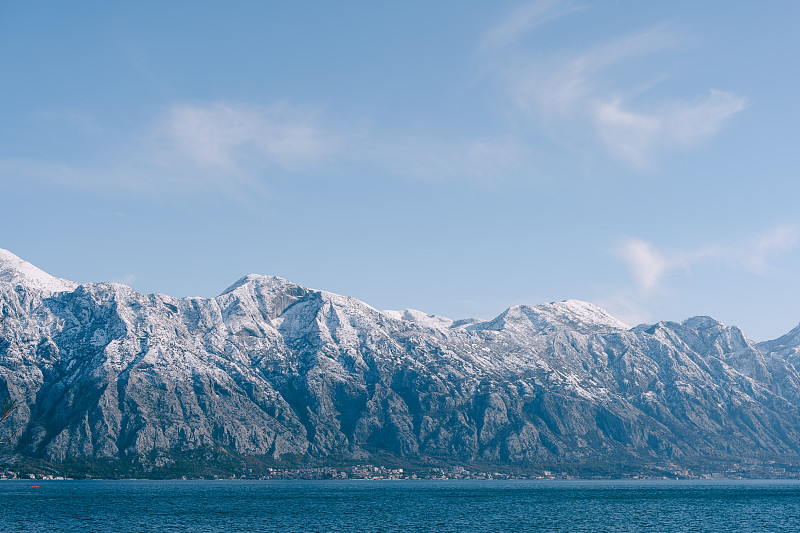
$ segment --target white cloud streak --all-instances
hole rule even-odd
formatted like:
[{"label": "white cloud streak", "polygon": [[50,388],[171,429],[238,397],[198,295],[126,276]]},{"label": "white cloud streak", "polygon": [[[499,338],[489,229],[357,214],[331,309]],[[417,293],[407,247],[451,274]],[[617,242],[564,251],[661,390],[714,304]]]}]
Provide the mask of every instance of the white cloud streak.
[{"label": "white cloud streak", "polygon": [[312,112],[294,110],[286,105],[275,105],[268,107],[213,102],[200,104],[183,104],[172,106],[157,131],[157,137],[165,139],[172,154],[176,157],[188,161],[201,168],[227,170],[236,170],[246,161],[267,166],[275,165],[286,168],[295,167],[305,161],[314,160],[332,152],[336,142],[331,134],[322,130]]},{"label": "white cloud streak", "polygon": [[695,266],[712,263],[723,265],[731,269],[744,270],[759,275],[766,275],[772,272],[770,260],[779,255],[795,249],[800,243],[800,226],[779,226],[753,239],[733,245],[717,244],[708,244],[691,250],[661,250],[651,243],[640,239],[630,239],[621,243],[617,249],[618,254],[626,264],[640,293],[645,294],[650,293],[662,287],[663,281],[667,276],[678,271],[689,271]]},{"label": "white cloud streak", "polygon": [[391,173],[401,177],[429,180],[458,180],[484,184],[497,182],[519,173],[528,157],[527,149],[514,138],[469,138],[457,140],[444,140],[430,136],[394,134],[382,139],[363,131],[327,128],[321,126],[317,113],[299,110],[282,104],[265,107],[213,102],[201,104],[171,106],[147,145],[158,164],[170,168],[196,168],[201,178],[210,181],[219,176],[230,182],[237,179],[248,182],[244,185],[256,186],[252,177],[270,172],[294,173],[317,167],[319,162],[330,161],[371,165],[380,169],[381,173]]},{"label": "white cloud streak", "polygon": [[[536,1],[520,7],[501,23],[487,32],[481,44],[481,51],[494,51],[489,61],[502,65],[500,75],[505,79],[512,102],[518,111],[537,121],[531,125],[549,131],[566,131],[567,137],[585,136],[587,130],[594,133],[594,139],[611,157],[640,168],[652,166],[666,150],[692,148],[715,136],[728,119],[746,108],[748,99],[730,92],[713,89],[693,100],[661,100],[649,98],[648,90],[657,83],[645,78],[639,82],[648,88],[630,86],[630,75],[638,65],[653,66],[655,54],[671,51],[682,44],[682,39],[660,26],[622,37],[594,43],[576,51],[568,51],[551,48],[546,51],[520,52],[518,44],[524,34],[545,23],[578,10],[565,1]],[[656,79],[663,77],[663,73],[655,75]]]},{"label": "white cloud streak", "polygon": [[746,107],[747,99],[730,93],[711,89],[707,97],[698,99],[693,103],[681,102],[663,105],[660,110],[648,113],[637,113],[622,108],[623,104],[620,99],[608,102],[598,102],[592,110],[598,135],[612,155],[638,166],[647,166],[654,158],[659,150],[675,146],[690,146],[714,136],[726,120]]},{"label": "white cloud streak", "polygon": [[509,86],[515,102],[522,109],[536,112],[547,117],[570,115],[583,112],[592,107],[604,92],[619,92],[618,88],[609,71],[631,60],[674,47],[679,40],[658,26],[649,30],[595,45],[576,54],[563,54],[556,51],[524,58],[522,63],[513,64],[509,70]]},{"label": "white cloud streak", "polygon": [[637,239],[631,239],[621,244],[618,252],[627,263],[637,285],[642,291],[651,291],[657,286],[665,273],[673,266],[670,260],[665,257],[649,242]]},{"label": "white cloud streak", "polygon": [[675,48],[681,41],[661,26],[575,48],[527,50],[525,37],[546,24],[561,23],[589,5],[563,0],[538,0],[519,7],[483,35],[480,45],[481,56],[500,75],[508,91],[513,113],[505,131],[492,135],[472,134],[455,141],[424,133],[358,131],[348,123],[330,124],[319,110],[282,103],[264,105],[230,102],[178,102],[163,109],[161,114],[135,134],[114,134],[104,143],[104,129],[85,117],[68,116],[63,119],[81,125],[97,157],[78,164],[62,161],[9,158],[0,161],[0,179],[36,179],[94,191],[128,191],[166,197],[207,194],[238,198],[266,193],[271,179],[356,165],[376,168],[380,173],[421,179],[455,179],[486,184],[518,179],[542,181],[548,179],[544,169],[561,168],[560,153],[572,162],[591,159],[598,150],[635,167],[648,168],[667,150],[692,147],[715,136],[728,120],[746,107],[746,99],[733,93],[714,89],[693,100],[646,99],[648,89],[628,87],[634,61],[651,61],[654,54]]},{"label": "white cloud streak", "polygon": [[47,182],[98,193],[133,193],[164,198],[212,196],[240,201],[268,193],[271,180],[304,174],[329,175],[344,164],[374,167],[379,173],[424,180],[461,180],[486,185],[510,179],[525,171],[529,156],[527,148],[511,136],[504,138],[471,138],[443,140],[432,136],[394,134],[381,138],[369,132],[333,127],[323,123],[321,112],[281,103],[265,106],[226,102],[180,102],[167,107],[140,132],[121,137],[121,142],[98,152],[95,159],[78,165],[63,161],[46,161],[31,159],[0,159],[0,179],[20,179]]},{"label": "white cloud streak", "polygon": [[485,51],[504,47],[514,43],[534,28],[547,22],[581,9],[567,4],[561,0],[541,0],[520,6],[511,13],[499,23],[486,32],[481,42],[480,49]]},{"label": "white cloud streak", "polygon": [[194,196],[198,194],[213,195],[243,200],[255,194],[266,194],[269,178],[305,172],[341,152],[342,136],[321,124],[319,113],[282,103],[268,106],[218,102],[196,102],[192,103],[178,103],[168,107],[141,132],[122,137],[120,143],[107,145],[105,151],[98,151],[95,159],[78,165],[64,161],[45,161],[21,158],[0,160],[0,178],[42,181],[95,192],[128,192],[159,197]]},{"label": "white cloud streak", "polygon": [[760,237],[755,243],[752,253],[742,257],[744,264],[748,270],[760,274],[765,274],[771,271],[768,260],[780,254],[785,253],[797,247],[800,242],[800,229],[794,226],[782,226],[776,228]]}]

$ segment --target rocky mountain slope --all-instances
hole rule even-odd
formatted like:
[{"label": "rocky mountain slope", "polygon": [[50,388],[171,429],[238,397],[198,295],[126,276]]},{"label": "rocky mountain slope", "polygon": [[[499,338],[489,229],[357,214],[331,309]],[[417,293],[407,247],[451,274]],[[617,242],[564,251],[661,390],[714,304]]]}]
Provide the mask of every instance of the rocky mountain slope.
[{"label": "rocky mountain slope", "polygon": [[800,461],[800,373],[796,370],[800,341],[797,330],[771,342],[754,344],[740,330],[707,317],[629,327],[592,304],[571,300],[535,306],[513,306],[491,321],[446,319],[416,311],[379,311],[358,300],[300,286],[276,277],[246,275],[215,298],[175,298],[158,294],[145,295],[116,283],[75,284],[52,276],[0,249],[0,393],[19,401],[10,425],[20,429],[9,444],[15,453],[55,461],[83,458],[146,458],[154,453],[215,448],[240,456],[330,458],[361,461],[380,456],[422,458],[467,464],[475,462],[526,466],[542,464],[760,459]]}]

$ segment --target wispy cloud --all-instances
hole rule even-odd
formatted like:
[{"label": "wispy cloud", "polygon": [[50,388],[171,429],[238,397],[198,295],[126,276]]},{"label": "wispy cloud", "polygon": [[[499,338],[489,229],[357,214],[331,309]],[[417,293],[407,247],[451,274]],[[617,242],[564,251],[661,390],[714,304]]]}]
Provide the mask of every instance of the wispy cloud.
[{"label": "wispy cloud", "polygon": [[629,239],[620,243],[614,250],[630,272],[632,284],[598,299],[598,303],[609,310],[617,317],[629,324],[636,324],[664,318],[662,306],[674,296],[681,293],[679,289],[684,280],[680,276],[702,275],[702,269],[712,269],[717,273],[721,270],[764,278],[786,274],[775,265],[779,257],[797,249],[800,244],[800,225],[785,225],[776,227],[759,235],[734,243],[710,243],[692,248],[668,249],[642,239]]},{"label": "wispy cloud", "polygon": [[168,175],[175,186],[196,188],[202,191],[214,191],[236,196],[265,192],[272,178],[304,172],[318,164],[325,158],[336,154],[341,144],[340,134],[322,125],[319,112],[290,106],[284,103],[267,106],[259,106],[241,103],[199,102],[190,104],[181,103],[170,106],[148,134],[142,138],[138,147],[142,155],[140,159],[157,170],[156,175]]},{"label": "wispy cloud", "polygon": [[507,73],[510,90],[516,104],[523,110],[536,112],[546,117],[584,113],[595,105],[597,100],[605,95],[622,92],[610,71],[632,60],[674,47],[679,41],[676,36],[668,32],[662,26],[608,41],[595,44],[586,49],[570,53],[564,53],[557,50],[526,56],[510,66]]},{"label": "wispy cloud", "polygon": [[733,269],[748,271],[758,275],[766,275],[773,271],[769,261],[779,255],[795,248],[800,244],[800,226],[779,226],[755,238],[732,245],[728,244],[712,243],[692,249],[680,249],[664,250],[647,241],[639,239],[626,240],[619,245],[617,252],[626,264],[640,293],[645,294],[660,288],[664,279],[669,275],[681,271],[688,272],[695,266],[713,263]]},{"label": "wispy cloud", "polygon": [[623,108],[624,103],[619,99],[607,102],[598,102],[592,110],[597,133],[610,153],[617,157],[639,166],[645,166],[654,159],[658,151],[677,146],[691,146],[715,135],[727,119],[745,108],[748,102],[745,98],[729,93],[712,89],[706,97],[700,98],[693,102],[678,102],[661,105],[660,109],[645,113],[637,113]]},{"label": "wispy cloud", "polygon": [[432,131],[382,131],[380,126],[366,129],[353,126],[352,117],[334,119],[317,108],[282,102],[263,105],[225,101],[174,102],[161,109],[135,132],[107,132],[89,116],[52,113],[39,117],[73,125],[88,141],[59,160],[54,158],[0,158],[0,180],[29,179],[96,191],[127,191],[162,197],[202,195],[244,199],[267,193],[272,180],[306,174],[331,174],[328,169],[363,168],[403,177],[497,183],[513,180],[544,182],[555,167],[562,176],[574,169],[562,165],[593,159],[598,152],[640,169],[655,165],[667,151],[695,146],[714,137],[731,118],[747,107],[747,99],[729,91],[701,88],[699,97],[686,100],[653,96],[652,88],[667,74],[648,67],[640,77],[640,67],[658,64],[658,54],[673,51],[686,41],[662,25],[576,45],[573,39],[559,47],[557,37],[548,36],[548,47],[531,48],[527,37],[547,25],[572,24],[580,11],[587,14],[597,5],[567,0],[540,0],[519,6],[481,36],[478,55],[501,80],[508,121],[494,115],[487,130],[437,134]]},{"label": "wispy cloud", "polygon": [[560,0],[541,0],[522,5],[515,9],[504,19],[485,33],[480,46],[481,50],[489,50],[506,46],[514,43],[524,35],[537,26],[580,9],[580,7],[573,6]]},{"label": "wispy cloud", "polygon": [[762,274],[767,274],[773,271],[768,261],[773,257],[792,250],[800,244],[800,229],[796,226],[780,226],[761,236],[754,242],[752,251],[744,250],[746,254],[740,254],[740,258],[747,269],[755,273]]},{"label": "wispy cloud", "polygon": [[[619,37],[588,43],[579,48],[569,47],[529,50],[520,44],[523,35],[539,26],[580,10],[565,0],[549,0],[531,3],[517,9],[501,24],[489,30],[480,45],[480,51],[496,53],[489,56],[491,65],[502,65],[496,71],[505,81],[513,107],[533,120],[529,126],[537,130],[587,138],[585,132],[593,132],[593,140],[611,156],[637,167],[651,167],[666,150],[691,148],[713,137],[729,118],[747,108],[747,99],[728,91],[712,89],[692,100],[670,99],[653,96],[652,90],[667,74],[654,68],[658,54],[674,52],[687,41],[663,25]],[[638,80],[631,74],[640,72]]]},{"label": "wispy cloud", "polygon": [[626,262],[638,287],[644,291],[650,291],[656,287],[665,273],[675,265],[649,242],[637,239],[632,239],[620,244],[619,253]]},{"label": "wispy cloud", "polygon": [[79,164],[67,161],[18,158],[0,159],[0,179],[34,180],[98,192],[129,192],[158,196],[210,194],[239,198],[266,193],[270,178],[304,172],[341,150],[341,135],[322,124],[319,112],[281,103],[268,106],[219,102],[184,103],[170,105],[138,131],[124,135],[109,135],[113,140],[105,144],[97,137],[105,133],[98,125],[91,140],[104,149],[94,150],[94,159],[85,159]]},{"label": "wispy cloud", "polygon": [[[0,158],[0,180],[31,180],[100,193],[132,193],[163,198],[213,196],[244,201],[251,197],[268,194],[272,180],[301,175],[330,175],[336,168],[358,166],[376,169],[381,174],[421,180],[456,180],[487,184],[514,178],[524,170],[529,157],[527,148],[512,136],[496,137],[466,136],[460,139],[444,139],[428,134],[382,133],[351,125],[331,124],[320,111],[284,103],[262,106],[238,102],[178,102],[165,108],[138,131],[125,135],[108,135],[111,140],[91,159],[84,158],[79,164],[68,161],[18,158]],[[100,127],[94,138],[104,135]]]},{"label": "wispy cloud", "polygon": [[330,153],[334,150],[335,136],[321,128],[316,113],[296,109],[284,104],[262,107],[252,105],[213,102],[194,104],[177,104],[168,109],[164,118],[157,127],[155,137],[157,141],[166,140],[165,156],[192,163],[199,168],[231,171],[235,171],[247,164],[292,168]]}]

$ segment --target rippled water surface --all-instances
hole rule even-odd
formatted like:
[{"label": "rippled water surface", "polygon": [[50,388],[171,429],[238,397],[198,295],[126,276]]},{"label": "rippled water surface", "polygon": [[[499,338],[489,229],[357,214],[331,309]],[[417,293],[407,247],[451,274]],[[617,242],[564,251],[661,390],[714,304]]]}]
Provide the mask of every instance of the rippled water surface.
[{"label": "rippled water surface", "polygon": [[389,532],[394,531],[611,531],[800,531],[800,482],[780,481],[750,481],[658,482],[636,481],[583,482],[575,481],[371,481],[0,481],[0,532],[112,531],[139,532],[296,531],[334,532],[339,531]]}]

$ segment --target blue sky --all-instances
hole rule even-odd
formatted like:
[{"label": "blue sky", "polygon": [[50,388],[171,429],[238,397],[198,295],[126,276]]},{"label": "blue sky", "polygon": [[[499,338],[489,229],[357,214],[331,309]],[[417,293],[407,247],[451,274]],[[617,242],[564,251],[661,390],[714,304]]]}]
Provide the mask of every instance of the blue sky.
[{"label": "blue sky", "polygon": [[0,245],[53,274],[82,282],[115,280],[145,292],[212,297],[246,273],[275,274],[305,285],[354,296],[380,309],[414,308],[451,317],[493,317],[509,305],[577,298],[597,303],[630,324],[707,314],[741,327],[756,341],[779,336],[800,322],[800,221],[798,68],[800,4],[793,2],[663,2],[603,1],[459,2],[84,2],[0,3],[0,187]]}]

